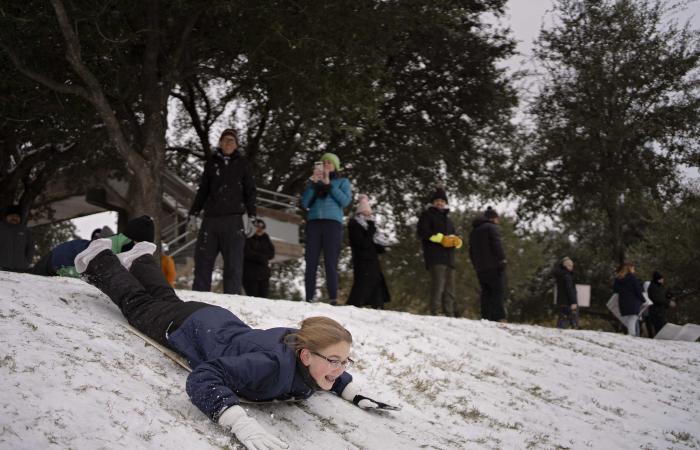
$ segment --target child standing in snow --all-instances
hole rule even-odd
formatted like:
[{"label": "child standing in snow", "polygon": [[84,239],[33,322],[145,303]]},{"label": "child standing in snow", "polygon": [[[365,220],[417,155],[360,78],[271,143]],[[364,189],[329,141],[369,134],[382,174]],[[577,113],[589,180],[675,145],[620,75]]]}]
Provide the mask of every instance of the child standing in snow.
[{"label": "child standing in snow", "polygon": [[346,371],[354,363],[349,357],[352,335],[334,320],[324,317],[313,317],[303,320],[300,329],[285,328],[253,329],[226,309],[200,302],[182,302],[163,276],[152,255],[156,248],[151,242],[139,242],[128,252],[115,255],[111,250],[111,241],[99,238],[75,258],[75,268],[85,279],[105,293],[119,308],[130,324],[151,338],[175,351],[187,359],[192,369],[186,384],[186,390],[192,402],[211,419],[232,432],[249,449],[275,449],[288,448],[286,444],[264,430],[239,404],[241,400],[260,401],[306,399],[318,390],[330,390],[361,408],[380,408],[388,406],[363,396]]}]

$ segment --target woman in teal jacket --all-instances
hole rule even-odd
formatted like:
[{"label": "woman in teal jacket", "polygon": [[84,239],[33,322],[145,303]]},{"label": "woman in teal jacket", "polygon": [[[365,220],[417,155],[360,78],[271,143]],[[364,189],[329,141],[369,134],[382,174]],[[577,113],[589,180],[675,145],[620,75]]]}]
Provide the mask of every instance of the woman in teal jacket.
[{"label": "woman in teal jacket", "polygon": [[342,240],[343,209],[349,205],[352,199],[351,183],[348,179],[339,176],[340,162],[338,156],[332,153],[327,153],[322,156],[323,167],[317,166],[302,195],[301,203],[303,208],[307,210],[306,241],[305,258],[306,264],[305,279],[306,301],[313,302],[316,290],[316,277],[321,251],[323,251],[328,294],[332,305],[337,303],[338,277],[337,268]]}]

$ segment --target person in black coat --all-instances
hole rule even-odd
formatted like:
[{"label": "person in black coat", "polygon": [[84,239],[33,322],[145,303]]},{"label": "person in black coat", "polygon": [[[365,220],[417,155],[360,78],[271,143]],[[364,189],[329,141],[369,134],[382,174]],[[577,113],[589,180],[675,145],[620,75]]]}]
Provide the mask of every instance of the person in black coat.
[{"label": "person in black coat", "polygon": [[618,298],[620,313],[622,317],[623,324],[627,327],[628,335],[639,336],[639,316],[641,308],[645,301],[643,294],[642,284],[635,274],[635,268],[633,263],[629,262],[624,262],[620,267],[617,272],[613,285],[613,292],[618,294]]},{"label": "person in black coat", "polygon": [[268,263],[275,257],[275,248],[268,235],[265,231],[267,226],[263,220],[259,219],[255,222],[256,229],[255,234],[246,240],[244,255],[244,263],[243,284],[246,295],[256,297],[267,298],[269,294],[269,281],[272,274]]},{"label": "person in black coat", "polygon": [[211,278],[217,256],[220,251],[223,258],[223,289],[225,294],[239,294],[241,290],[243,270],[244,250],[246,239],[245,229],[247,225],[243,221],[243,215],[247,213],[250,221],[254,224],[256,213],[256,187],[252,172],[248,162],[238,151],[238,140],[236,130],[226,129],[222,133],[214,155],[206,162],[198,190],[189,214],[190,220],[204,209],[204,217],[199,232],[195,249],[195,273],[192,290],[199,291],[211,291]]},{"label": "person in black coat", "polygon": [[455,233],[455,227],[448,215],[450,211],[447,207],[447,195],[443,188],[437,187],[430,197],[430,205],[422,212],[417,225],[417,234],[421,241],[426,269],[430,272],[431,282],[430,313],[435,316],[441,303],[444,316],[454,317],[456,312],[454,307],[455,263],[455,249],[461,248],[462,240]]},{"label": "person in black coat", "polygon": [[385,303],[390,302],[390,295],[380,266],[379,255],[385,252],[386,243],[381,234],[377,232],[368,197],[361,193],[359,199],[355,217],[349,220],[348,225],[349,240],[352,254],[353,276],[353,285],[346,304],[359,307],[364,306],[369,306],[376,309],[383,309]]},{"label": "person in black coat", "polygon": [[571,258],[565,256],[553,271],[556,282],[556,298],[559,309],[559,315],[557,323],[557,327],[561,329],[566,328],[579,328],[577,294],[573,276],[574,264]]},{"label": "person in black coat", "polygon": [[649,333],[649,337],[652,338],[664,327],[667,322],[666,316],[669,308],[675,307],[675,303],[668,294],[664,285],[664,278],[662,274],[655,270],[652,275],[652,279],[647,290],[648,296],[653,303],[649,309],[649,314],[646,322]]},{"label": "person in black coat", "polygon": [[469,254],[481,288],[480,300],[481,306],[481,317],[487,320],[504,322],[506,317],[504,305],[506,286],[505,272],[506,268],[506,258],[498,226],[500,222],[497,212],[488,206],[482,215],[473,221],[473,228],[469,240]]},{"label": "person in black coat", "polygon": [[352,368],[353,362],[349,355],[353,336],[336,321],[326,317],[311,317],[304,320],[299,329],[282,327],[264,330],[251,328],[227,309],[201,302],[180,300],[167,282],[153,256],[157,246],[148,242],[138,242],[130,251],[116,255],[111,250],[111,240],[97,239],[75,258],[75,267],[84,279],[102,291],[114,302],[131,325],[152,339],[176,352],[186,359],[192,370],[187,379],[186,390],[193,404],[212,420],[231,432],[249,449],[283,449],[289,446],[269,433],[240,406],[240,402],[270,402],[276,400],[307,399],[317,391],[331,391],[361,408],[376,408],[389,406],[364,396],[345,369]]},{"label": "person in black coat", "polygon": [[19,271],[24,271],[30,266],[34,252],[34,244],[31,232],[26,225],[22,223],[22,211],[20,205],[11,205],[4,210],[3,220],[0,220],[0,270]]}]

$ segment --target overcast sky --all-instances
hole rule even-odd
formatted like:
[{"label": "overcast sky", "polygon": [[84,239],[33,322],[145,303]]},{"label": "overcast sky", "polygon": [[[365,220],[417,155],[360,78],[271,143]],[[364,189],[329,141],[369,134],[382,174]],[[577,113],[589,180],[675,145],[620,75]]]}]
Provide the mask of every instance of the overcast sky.
[{"label": "overcast sky", "polygon": [[[553,2],[549,0],[509,0],[506,22],[510,27],[514,36],[518,43],[517,50],[519,54],[507,62],[511,69],[515,70],[528,68],[528,61],[532,54],[533,42],[536,38],[543,23],[550,23],[547,13],[551,9]],[[88,239],[93,229],[107,225],[116,230],[116,213],[103,213],[75,220],[78,236]],[[682,22],[690,19],[695,29],[700,29],[700,0],[695,0],[688,3],[687,7],[677,18]],[[687,172],[689,176],[698,177],[697,168]]]}]

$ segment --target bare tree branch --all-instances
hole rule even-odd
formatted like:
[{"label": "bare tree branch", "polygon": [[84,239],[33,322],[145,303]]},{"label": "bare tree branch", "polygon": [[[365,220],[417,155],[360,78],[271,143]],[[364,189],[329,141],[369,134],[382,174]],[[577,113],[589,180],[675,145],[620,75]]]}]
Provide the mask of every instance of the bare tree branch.
[{"label": "bare tree branch", "polygon": [[79,86],[67,85],[56,81],[47,76],[34,71],[25,66],[18,56],[8,47],[4,43],[0,42],[0,46],[7,54],[19,72],[31,79],[47,87],[52,90],[63,93],[73,95],[77,95],[89,99],[89,94],[86,90]]}]

